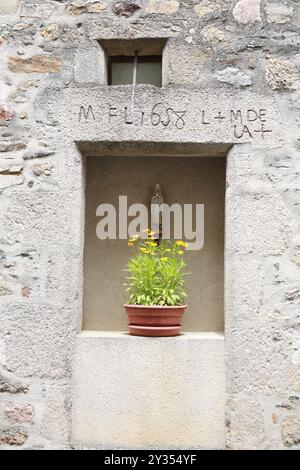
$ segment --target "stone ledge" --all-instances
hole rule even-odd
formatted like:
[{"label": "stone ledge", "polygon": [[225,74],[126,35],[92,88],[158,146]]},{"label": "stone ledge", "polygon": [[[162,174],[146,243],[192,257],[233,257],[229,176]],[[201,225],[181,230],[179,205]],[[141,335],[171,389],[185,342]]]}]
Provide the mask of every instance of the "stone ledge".
[{"label": "stone ledge", "polygon": [[[206,340],[210,339],[224,341],[224,332],[182,332],[179,336],[175,337],[165,338],[157,337],[159,338],[147,338],[147,340],[173,340],[177,341],[192,340],[201,339]],[[128,332],[120,331],[102,331],[84,330],[78,334],[77,338],[118,338],[134,340],[145,340],[145,337],[133,336],[129,336]]]},{"label": "stone ledge", "polygon": [[122,332],[109,332],[83,331],[77,337],[73,376],[72,439],[74,445],[89,448],[115,449],[119,448],[150,449],[169,448],[184,449],[224,448],[225,433],[224,402],[224,334],[211,332],[187,333],[171,338],[156,338],[134,337]]}]

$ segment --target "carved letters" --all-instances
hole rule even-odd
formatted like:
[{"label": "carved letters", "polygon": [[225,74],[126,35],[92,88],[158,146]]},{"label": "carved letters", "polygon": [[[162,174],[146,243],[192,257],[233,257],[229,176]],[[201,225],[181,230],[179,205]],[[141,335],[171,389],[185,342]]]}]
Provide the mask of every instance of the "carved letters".
[{"label": "carved letters", "polygon": [[135,126],[140,127],[147,126],[161,128],[172,128],[176,130],[183,131],[191,125],[194,130],[203,126],[207,128],[214,128],[224,126],[232,131],[232,136],[236,139],[241,139],[244,137],[252,139],[256,136],[263,138],[273,131],[268,122],[268,113],[266,109],[262,108],[231,109],[227,110],[199,109],[195,118],[195,111],[190,112],[177,106],[172,106],[168,103],[156,102],[150,110],[144,110],[136,105],[134,107],[129,105],[122,107],[115,105],[108,105],[106,109],[102,109],[97,112],[92,105],[84,106],[80,106],[78,117],[79,122],[84,123],[91,123],[95,121],[102,122],[105,120],[107,124],[122,123],[127,126]]}]

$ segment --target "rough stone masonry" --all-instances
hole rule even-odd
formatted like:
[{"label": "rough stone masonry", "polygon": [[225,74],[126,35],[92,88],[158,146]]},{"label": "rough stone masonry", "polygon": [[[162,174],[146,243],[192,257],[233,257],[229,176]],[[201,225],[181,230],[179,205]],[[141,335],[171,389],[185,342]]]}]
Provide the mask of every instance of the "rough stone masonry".
[{"label": "rough stone masonry", "polygon": [[[98,141],[102,138],[159,141],[163,132],[166,141],[232,143],[227,165],[225,269],[226,409],[227,449],[300,449],[300,349],[299,326],[300,298],[300,74],[300,3],[295,0],[124,0],[119,1],[9,0],[0,3],[0,192],[0,295],[1,301],[0,334],[0,449],[72,448],[72,365],[76,335],[80,329],[82,290],[82,236],[79,227],[83,210],[82,161],[76,141]],[[104,53],[98,42],[102,39],[136,39],[140,38],[165,38],[163,89],[143,88],[138,92],[148,120],[141,125],[141,115],[135,115],[134,131],[127,129],[124,111],[132,90],[109,91],[106,86]],[[175,103],[173,120],[165,130],[151,127],[151,111],[161,97]],[[218,128],[210,122],[221,114],[208,114],[213,111],[226,113]],[[184,102],[186,130],[176,114]],[[244,115],[237,114],[240,102]]]}]

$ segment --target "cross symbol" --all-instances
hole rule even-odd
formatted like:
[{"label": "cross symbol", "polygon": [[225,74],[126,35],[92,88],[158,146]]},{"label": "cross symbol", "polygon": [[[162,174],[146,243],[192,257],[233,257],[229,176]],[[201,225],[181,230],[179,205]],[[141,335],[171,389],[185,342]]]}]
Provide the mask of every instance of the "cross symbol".
[{"label": "cross symbol", "polygon": [[217,116],[214,117],[215,120],[216,118],[219,122],[220,123],[222,119],[225,119],[225,116],[222,116],[221,112],[219,111]]},{"label": "cross symbol", "polygon": [[267,133],[273,132],[272,131],[271,129],[266,129],[265,130],[264,125],[262,122],[261,127],[260,129],[254,129],[254,132],[259,133],[261,133],[261,137],[264,138],[264,134]]}]

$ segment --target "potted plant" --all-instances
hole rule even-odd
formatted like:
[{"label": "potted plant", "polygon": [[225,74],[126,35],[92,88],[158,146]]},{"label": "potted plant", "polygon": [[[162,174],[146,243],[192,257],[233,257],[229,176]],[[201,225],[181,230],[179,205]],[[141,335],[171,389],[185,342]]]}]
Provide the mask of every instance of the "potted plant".
[{"label": "potted plant", "polygon": [[142,240],[135,236],[129,240],[128,245],[134,249],[134,253],[129,262],[126,270],[128,273],[126,285],[130,303],[124,305],[128,316],[129,330],[130,335],[147,336],[177,336],[181,330],[181,319],[186,307],[185,302],[186,294],[184,288],[184,274],[185,263],[183,257],[187,244],[180,240],[153,240],[153,232],[148,231],[148,239]]}]

